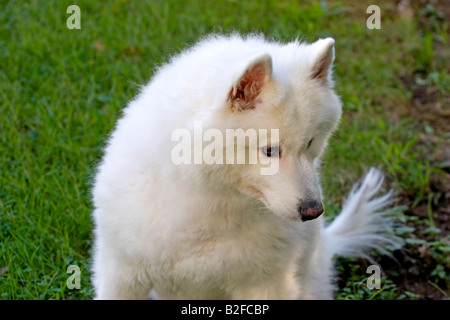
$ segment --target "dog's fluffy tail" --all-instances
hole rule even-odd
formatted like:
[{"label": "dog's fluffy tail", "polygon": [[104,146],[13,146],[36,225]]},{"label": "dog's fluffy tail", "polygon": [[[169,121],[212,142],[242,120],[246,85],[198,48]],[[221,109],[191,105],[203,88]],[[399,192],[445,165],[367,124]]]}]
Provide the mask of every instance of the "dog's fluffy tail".
[{"label": "dog's fluffy tail", "polygon": [[384,245],[395,242],[395,237],[388,232],[392,226],[393,220],[387,216],[387,209],[393,202],[393,194],[390,192],[376,199],[375,196],[381,187],[384,179],[383,174],[377,169],[371,168],[367,174],[359,183],[355,184],[348,198],[343,206],[343,210],[325,230],[325,235],[330,254],[348,257],[362,257],[370,259],[368,254],[371,249],[379,249],[383,250]]}]

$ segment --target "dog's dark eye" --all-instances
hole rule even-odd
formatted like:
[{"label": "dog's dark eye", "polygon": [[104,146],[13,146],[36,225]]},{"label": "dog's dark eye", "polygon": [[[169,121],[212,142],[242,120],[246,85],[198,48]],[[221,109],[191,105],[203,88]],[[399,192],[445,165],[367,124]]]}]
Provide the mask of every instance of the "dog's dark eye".
[{"label": "dog's dark eye", "polygon": [[263,147],[262,150],[263,154],[268,157],[279,157],[280,155],[280,150],[279,146],[265,146],[267,147]]},{"label": "dog's dark eye", "polygon": [[307,149],[309,149],[312,143],[314,138],[313,138],[308,142]]}]

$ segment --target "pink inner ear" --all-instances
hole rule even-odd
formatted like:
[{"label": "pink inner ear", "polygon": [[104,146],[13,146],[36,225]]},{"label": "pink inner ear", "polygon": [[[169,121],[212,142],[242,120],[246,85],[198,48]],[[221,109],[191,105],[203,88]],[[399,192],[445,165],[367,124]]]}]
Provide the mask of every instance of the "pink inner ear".
[{"label": "pink inner ear", "polygon": [[312,75],[311,78],[314,79],[323,78],[325,75],[326,70],[325,69],[326,59],[321,59],[319,63],[317,64],[318,66],[315,71]]},{"label": "pink inner ear", "polygon": [[264,85],[265,81],[266,73],[265,68],[261,64],[257,64],[246,71],[240,80],[234,91],[232,88],[229,94],[228,101],[231,101],[231,105],[232,109],[240,111],[248,109],[254,109],[255,105],[256,99]]},{"label": "pink inner ear", "polygon": [[331,45],[326,48],[326,50],[321,55],[321,56],[315,63],[312,69],[312,71],[311,78],[320,80],[324,83],[326,83],[330,70],[333,60],[333,46]]}]

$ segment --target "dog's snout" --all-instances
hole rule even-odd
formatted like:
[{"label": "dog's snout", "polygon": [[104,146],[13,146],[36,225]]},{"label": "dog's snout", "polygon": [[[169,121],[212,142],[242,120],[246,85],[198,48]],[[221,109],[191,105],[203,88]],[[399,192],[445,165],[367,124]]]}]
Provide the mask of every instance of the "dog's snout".
[{"label": "dog's snout", "polygon": [[302,220],[302,221],[306,221],[318,218],[323,212],[324,210],[321,202],[319,201],[306,201],[308,202],[301,201],[299,207],[298,206],[298,211]]}]

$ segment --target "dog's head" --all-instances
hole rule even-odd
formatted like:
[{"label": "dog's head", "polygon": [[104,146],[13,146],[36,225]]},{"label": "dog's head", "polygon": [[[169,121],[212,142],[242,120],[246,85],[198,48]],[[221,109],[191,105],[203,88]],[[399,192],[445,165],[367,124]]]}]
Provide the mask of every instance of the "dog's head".
[{"label": "dog's head", "polygon": [[305,221],[317,218],[323,211],[318,173],[320,158],[326,146],[328,139],[337,126],[341,115],[341,103],[334,91],[331,70],[334,57],[334,39],[329,38],[319,40],[312,44],[291,43],[283,46],[275,46],[266,52],[256,54],[238,68],[237,75],[226,97],[227,123],[244,131],[255,130],[257,134],[257,144],[252,144],[249,138],[240,144],[234,140],[231,145],[227,142],[227,154],[231,150],[247,149],[249,158],[252,151],[258,156],[257,164],[244,164],[245,170],[239,170],[239,190],[247,195],[258,199],[273,212],[285,218]]}]

